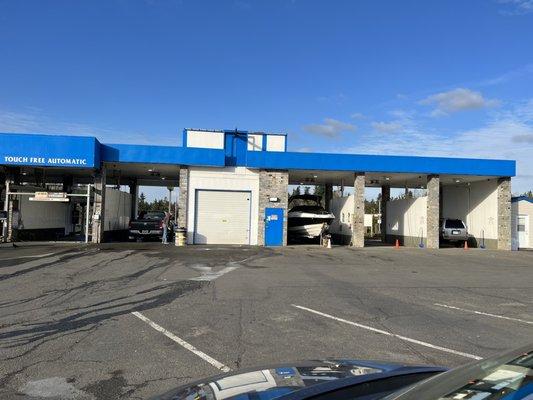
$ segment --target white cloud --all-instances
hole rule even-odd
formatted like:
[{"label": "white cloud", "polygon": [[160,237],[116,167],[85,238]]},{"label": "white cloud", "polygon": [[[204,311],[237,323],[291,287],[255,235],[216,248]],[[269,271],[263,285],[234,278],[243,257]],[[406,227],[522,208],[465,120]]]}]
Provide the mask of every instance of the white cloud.
[{"label": "white cloud", "polygon": [[357,146],[350,148],[339,148],[334,151],[353,153],[376,154],[417,155],[452,157],[501,159],[511,159],[517,161],[517,176],[513,178],[512,187],[513,193],[518,193],[533,189],[533,163],[531,159],[533,152],[533,99],[509,110],[496,113],[493,119],[477,129],[472,129],[458,132],[452,136],[430,129],[421,127],[419,123],[413,119],[404,121],[404,128],[401,135],[388,135],[380,136],[373,133],[361,133]]},{"label": "white cloud", "polygon": [[365,119],[366,117],[363,113],[357,112],[350,114],[350,118],[355,119]]},{"label": "white cloud", "polygon": [[490,86],[502,84],[506,83],[513,80],[517,79],[533,74],[533,63],[527,64],[518,68],[508,71],[500,75],[490,79],[480,82],[480,86]]},{"label": "white cloud", "polygon": [[519,135],[516,135],[512,137],[512,140],[517,143],[528,143],[533,144],[533,134],[523,134]]},{"label": "white cloud", "polygon": [[355,125],[330,118],[325,118],[323,124],[313,124],[305,125],[303,128],[306,132],[314,134],[328,137],[333,138],[339,136],[340,133],[345,132],[355,132],[357,128]]},{"label": "white cloud", "polygon": [[371,125],[373,129],[379,132],[384,133],[394,133],[400,131],[402,128],[402,124],[398,122],[383,122],[379,121],[381,122],[372,122]]},{"label": "white cloud", "polygon": [[469,89],[462,88],[458,88],[445,92],[443,92],[432,95],[420,101],[420,104],[427,105],[435,105],[436,108],[431,113],[432,116],[440,116],[455,112],[478,109],[497,106],[500,102],[495,99],[487,99],[479,92],[473,91]]},{"label": "white cloud", "polygon": [[509,7],[501,11],[502,14],[510,16],[515,15],[520,15],[529,13],[533,11],[533,0],[499,0],[499,3],[505,4],[509,5]]},{"label": "white cloud", "polygon": [[325,96],[319,96],[315,99],[319,102],[324,103],[330,103],[339,105],[345,103],[348,98],[347,96],[342,93],[337,94]]},{"label": "white cloud", "polygon": [[[30,133],[53,134],[60,134],[84,136],[94,136],[104,143],[123,143],[146,144],[154,144],[153,134],[139,131],[136,132],[126,131],[109,127],[99,127],[77,122],[67,121],[52,117],[46,114],[41,110],[33,108],[28,108],[23,111],[13,111],[0,109],[0,132],[9,133]],[[159,138],[159,144],[175,145],[179,134]]]}]

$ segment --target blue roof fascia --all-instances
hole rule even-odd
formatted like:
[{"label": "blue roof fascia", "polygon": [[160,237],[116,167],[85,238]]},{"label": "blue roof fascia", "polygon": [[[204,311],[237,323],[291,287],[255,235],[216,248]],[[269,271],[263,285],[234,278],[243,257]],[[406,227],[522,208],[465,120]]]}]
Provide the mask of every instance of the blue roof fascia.
[{"label": "blue roof fascia", "polygon": [[225,157],[224,150],[220,149],[211,149],[184,147],[140,145],[117,144],[101,144],[101,154],[103,162],[143,163],[163,164],[186,165],[221,167],[225,167]]},{"label": "blue roof fascia", "polygon": [[77,136],[38,134],[0,133],[0,165],[25,166],[61,167],[82,168],[98,168],[100,164],[99,150],[100,144],[95,137],[87,136]]},{"label": "blue roof fascia", "polygon": [[255,168],[290,170],[312,170],[399,173],[444,174],[509,177],[516,176],[516,162],[512,160],[500,160],[453,158],[431,157],[399,156],[368,155],[314,153],[255,151],[248,151],[246,167]]}]

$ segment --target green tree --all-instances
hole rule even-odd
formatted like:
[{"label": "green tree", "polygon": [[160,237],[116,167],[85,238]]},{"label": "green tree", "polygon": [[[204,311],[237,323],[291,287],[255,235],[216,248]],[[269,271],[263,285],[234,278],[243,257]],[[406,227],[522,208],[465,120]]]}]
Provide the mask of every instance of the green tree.
[{"label": "green tree", "polygon": [[316,185],[314,191],[314,193],[315,195],[320,197],[321,204],[325,205],[325,186],[321,185]]},{"label": "green tree", "polygon": [[368,214],[375,214],[379,213],[379,201],[381,200],[377,199],[367,200],[365,198],[365,213]]},{"label": "green tree", "polygon": [[291,196],[299,195],[301,194],[300,187],[301,186],[296,186],[293,190],[291,194]]},{"label": "green tree", "polygon": [[138,210],[141,211],[148,211],[148,205],[146,201],[146,197],[143,192],[140,193],[138,204]]}]

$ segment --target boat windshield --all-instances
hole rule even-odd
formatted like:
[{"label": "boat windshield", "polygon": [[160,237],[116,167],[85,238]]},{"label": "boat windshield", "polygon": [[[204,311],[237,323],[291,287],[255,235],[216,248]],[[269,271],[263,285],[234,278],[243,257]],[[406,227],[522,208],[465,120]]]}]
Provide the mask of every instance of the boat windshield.
[{"label": "boat windshield", "polygon": [[290,211],[292,212],[294,211],[309,212],[324,212],[324,210],[322,207],[318,206],[302,205],[301,205],[293,207]]}]

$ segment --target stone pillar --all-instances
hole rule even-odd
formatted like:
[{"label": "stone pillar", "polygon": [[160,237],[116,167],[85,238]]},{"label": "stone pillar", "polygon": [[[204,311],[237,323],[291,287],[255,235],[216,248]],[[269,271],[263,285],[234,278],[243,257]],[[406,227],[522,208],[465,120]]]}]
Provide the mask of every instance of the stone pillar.
[{"label": "stone pillar", "polygon": [[364,207],[365,175],[364,173],[355,173],[354,178],[354,205],[351,224],[352,224],[352,238],[351,245],[354,247],[364,247],[364,236],[365,232],[364,221]]},{"label": "stone pillar", "polygon": [[324,199],[324,206],[327,211],[330,211],[331,209],[331,202],[333,195],[333,185],[331,184],[325,184]]},{"label": "stone pillar", "polygon": [[106,186],[106,170],[105,166],[102,166],[101,170],[97,172],[95,176],[93,193],[94,197],[93,208],[92,235],[92,243],[101,243],[104,241],[105,219],[105,208]]},{"label": "stone pillar", "polygon": [[440,204],[440,177],[437,175],[428,175],[427,180],[427,200],[426,221],[427,243],[427,248],[434,249],[438,249],[440,244],[439,239]]},{"label": "stone pillar", "polygon": [[131,208],[130,219],[136,219],[138,215],[138,190],[137,179],[134,179],[129,185],[129,192],[131,195]]},{"label": "stone pillar", "polygon": [[[283,246],[287,244],[288,193],[288,183],[289,177],[287,171],[279,171],[261,170],[259,173],[259,204],[258,227],[258,245],[263,246],[265,245],[265,208],[284,208],[283,219]],[[276,202],[270,202],[270,198],[274,198],[274,197],[280,200]]]},{"label": "stone pillar", "polygon": [[[4,181],[5,185],[3,191],[4,198],[2,199],[4,200],[3,207],[3,211],[6,211],[7,214],[9,210],[9,196],[8,196],[10,181],[8,176],[4,174]],[[7,241],[8,235],[8,233],[9,219],[6,219],[2,224],[2,237],[4,241]]]},{"label": "stone pillar", "polygon": [[181,167],[179,173],[179,188],[178,209],[178,213],[177,220],[178,228],[184,228],[187,230],[188,196],[188,192],[189,184],[188,186],[189,178],[189,171],[187,167]]},{"label": "stone pillar", "polygon": [[498,250],[511,250],[511,178],[506,177],[498,179],[497,196],[497,205],[498,209],[497,212],[498,234]]},{"label": "stone pillar", "polygon": [[387,243],[387,215],[386,206],[388,201],[390,201],[390,185],[385,185],[381,187],[380,211],[381,213],[381,222],[380,227],[381,235],[381,239],[383,243]]},{"label": "stone pillar", "polygon": [[13,205],[14,201],[13,196],[9,196],[7,212],[8,212],[7,225],[7,242],[12,242],[13,240]]}]

